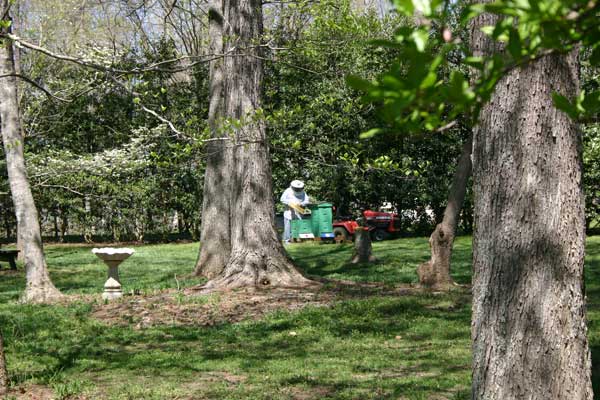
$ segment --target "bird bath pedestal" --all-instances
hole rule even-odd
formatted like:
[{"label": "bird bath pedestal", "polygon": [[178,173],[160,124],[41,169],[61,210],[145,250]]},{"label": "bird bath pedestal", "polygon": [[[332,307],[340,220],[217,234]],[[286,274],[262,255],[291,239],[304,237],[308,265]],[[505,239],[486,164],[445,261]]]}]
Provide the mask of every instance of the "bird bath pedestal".
[{"label": "bird bath pedestal", "polygon": [[103,260],[108,267],[108,278],[104,286],[103,299],[108,300],[119,298],[123,295],[119,278],[118,267],[122,262],[133,254],[134,250],[130,248],[94,248],[92,251],[96,256]]}]

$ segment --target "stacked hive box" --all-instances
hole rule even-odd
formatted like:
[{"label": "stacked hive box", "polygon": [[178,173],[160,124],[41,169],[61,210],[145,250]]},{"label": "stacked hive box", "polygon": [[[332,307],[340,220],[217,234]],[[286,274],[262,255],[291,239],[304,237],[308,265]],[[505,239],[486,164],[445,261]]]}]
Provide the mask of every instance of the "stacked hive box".
[{"label": "stacked hive box", "polygon": [[309,213],[303,216],[303,219],[292,221],[292,238],[296,240],[303,239],[318,239],[333,240],[334,237],[332,223],[332,204],[329,203],[308,204]]}]

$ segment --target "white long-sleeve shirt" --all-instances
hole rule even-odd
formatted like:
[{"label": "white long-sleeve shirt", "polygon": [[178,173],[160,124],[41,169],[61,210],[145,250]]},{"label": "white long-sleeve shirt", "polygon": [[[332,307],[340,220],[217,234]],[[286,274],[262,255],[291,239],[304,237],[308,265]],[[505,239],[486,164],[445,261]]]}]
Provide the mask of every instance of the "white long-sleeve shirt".
[{"label": "white long-sleeve shirt", "polygon": [[309,203],[309,197],[304,191],[296,193],[291,187],[288,187],[283,193],[280,199],[280,202],[288,206],[287,210],[284,213],[284,218],[290,220],[294,217],[292,213],[293,212],[296,218],[301,219],[302,217],[297,211],[292,209],[288,204],[294,203],[298,203],[303,206]]}]

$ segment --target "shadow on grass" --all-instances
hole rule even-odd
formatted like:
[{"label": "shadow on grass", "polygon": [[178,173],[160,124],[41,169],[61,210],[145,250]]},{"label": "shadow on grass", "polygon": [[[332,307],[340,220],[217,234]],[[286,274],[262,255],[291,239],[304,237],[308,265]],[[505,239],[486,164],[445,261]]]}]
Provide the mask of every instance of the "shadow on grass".
[{"label": "shadow on grass", "polygon": [[[417,266],[429,258],[429,246],[426,238],[411,238],[373,243],[373,254],[380,260],[376,264],[353,264],[349,262],[354,248],[351,244],[337,245],[314,245],[310,244],[296,245],[288,247],[288,251],[298,266],[309,274],[334,279],[345,279],[366,282],[381,282],[391,285],[405,283],[413,283],[417,281],[416,270]],[[470,284],[472,264],[471,243],[471,237],[459,237],[455,243],[452,264],[452,275],[458,284]]]},{"label": "shadow on grass", "polygon": [[[291,386],[316,394],[312,398],[335,399],[359,398],[364,399],[430,398],[469,399],[470,353],[470,296],[464,293],[407,295],[396,297],[384,297],[373,291],[327,308],[309,308],[295,312],[277,312],[260,321],[210,327],[194,326],[179,327],[161,326],[137,330],[132,327],[107,326],[89,318],[91,304],[75,304],[68,307],[25,306],[6,303],[17,298],[24,286],[23,270],[16,274],[0,274],[0,325],[5,336],[13,382],[46,382],[85,378],[106,382],[118,381],[153,386],[155,380],[194,381],[201,375],[223,371],[248,377],[248,384],[223,389],[216,383],[207,383],[206,393],[215,393],[208,398],[290,398],[279,390]],[[295,261],[310,274],[333,278],[393,284],[416,279],[415,267],[428,258],[427,238],[374,243],[374,252],[383,263],[369,266],[348,264],[353,246],[300,245],[287,248]],[[175,287],[174,274],[189,274],[197,254],[197,243],[189,246],[145,246],[123,265],[121,272],[125,284],[146,288]],[[85,248],[61,249],[47,251],[52,276],[63,291],[72,293],[101,291],[107,268]],[[585,270],[587,286],[590,343],[592,352],[594,390],[600,393],[600,238],[589,238]],[[459,283],[469,283],[471,278],[471,256],[470,237],[457,239],[453,257],[453,276]]]},{"label": "shadow on grass", "polygon": [[[345,297],[349,299],[329,307],[309,308],[294,312],[276,312],[259,321],[209,327],[199,326],[161,326],[139,329],[133,327],[107,326],[90,318],[91,304],[73,304],[68,307],[26,306],[6,303],[17,298],[24,286],[23,270],[19,274],[0,281],[0,322],[7,345],[11,377],[15,384],[33,382],[45,384],[81,379],[97,384],[116,398],[121,398],[116,382],[142,386],[150,391],[161,383],[200,382],[206,387],[199,397],[230,399],[249,398],[290,398],[295,396],[281,394],[281,389],[291,385],[302,391],[312,383],[325,389],[314,392],[313,398],[416,398],[427,398],[431,393],[449,392],[468,383],[470,306],[467,293],[455,293],[439,296],[430,294],[387,296],[377,291]],[[353,246],[300,245],[287,248],[295,261],[310,274],[339,279],[392,284],[415,281],[415,267],[428,257],[428,244],[425,238],[374,243],[374,252],[383,262],[372,266],[349,264]],[[177,287],[173,275],[182,276],[191,273],[197,254],[197,244],[172,246],[142,246],[120,269],[125,290],[132,286],[147,290]],[[65,293],[99,293],[106,277],[106,267],[86,248],[49,248],[47,254],[53,280]],[[202,376],[224,372],[247,377],[248,384],[231,387],[218,380],[203,384]],[[470,247],[463,244],[464,240],[458,243],[456,270],[459,275],[470,276]]]},{"label": "shadow on grass", "polygon": [[[420,362],[424,367],[435,366],[439,370],[444,365],[456,365],[452,355],[444,354],[450,344],[468,342],[469,307],[446,297],[441,308],[431,308],[431,303],[441,299],[419,297],[381,298],[342,302],[331,308],[309,308],[296,313],[278,312],[261,321],[213,327],[173,327],[163,326],[141,330],[119,327],[108,327],[87,318],[91,306],[83,303],[72,308],[25,306],[21,315],[15,315],[6,310],[0,311],[0,318],[8,348],[20,358],[12,378],[17,383],[32,379],[45,383],[60,375],[100,372],[104,375],[160,375],[166,373],[184,376],[209,370],[234,370],[246,374],[257,374],[275,367],[288,371],[280,375],[284,381],[294,370],[304,369],[306,363],[314,364],[316,376],[327,377],[341,364],[349,371],[370,366],[377,370],[395,368],[402,362]],[[375,382],[365,381],[359,385],[369,388]],[[397,343],[396,336],[403,336],[408,342]]]}]

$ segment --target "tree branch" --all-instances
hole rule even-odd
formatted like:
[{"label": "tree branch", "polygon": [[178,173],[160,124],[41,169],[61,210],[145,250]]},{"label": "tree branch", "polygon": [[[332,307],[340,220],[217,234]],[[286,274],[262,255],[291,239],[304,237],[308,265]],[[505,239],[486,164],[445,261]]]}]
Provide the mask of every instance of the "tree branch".
[{"label": "tree branch", "polygon": [[30,78],[21,74],[14,73],[10,74],[0,75],[0,79],[8,77],[15,77],[24,81],[30,84],[46,94],[49,98],[68,103],[73,101],[59,97],[48,90]]},{"label": "tree branch", "polygon": [[162,122],[168,125],[171,130],[178,136],[185,136],[183,132],[179,131],[171,121],[163,117],[153,110],[150,109],[140,103],[138,103],[138,104],[142,110],[149,114],[153,116]]},{"label": "tree branch", "polygon": [[83,197],[86,195],[76,190],[66,186],[62,185],[45,184],[41,183],[42,184],[37,184],[33,186],[39,187],[52,188],[56,188],[63,189]]},{"label": "tree branch", "polygon": [[[7,38],[24,47],[41,53],[47,56],[55,59],[69,62],[92,69],[103,72],[110,72],[120,74],[140,74],[148,72],[159,72],[174,73],[186,70],[200,63],[207,63],[223,57],[236,50],[235,47],[229,50],[228,53],[220,54],[211,54],[203,56],[183,56],[155,63],[143,68],[136,68],[129,70],[121,69],[95,63],[80,58],[53,52],[48,49],[26,41],[19,37],[10,33],[0,33],[0,37]],[[185,59],[198,59],[193,63],[182,68],[168,69],[156,68],[161,65],[176,63]]]},{"label": "tree branch", "polygon": [[441,133],[447,130],[452,128],[458,124],[458,122],[457,120],[453,120],[445,125],[440,127],[435,130],[436,133]]}]

